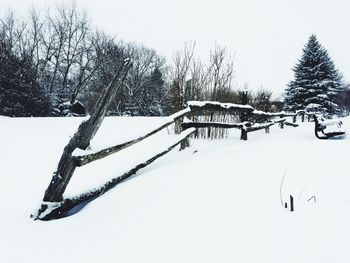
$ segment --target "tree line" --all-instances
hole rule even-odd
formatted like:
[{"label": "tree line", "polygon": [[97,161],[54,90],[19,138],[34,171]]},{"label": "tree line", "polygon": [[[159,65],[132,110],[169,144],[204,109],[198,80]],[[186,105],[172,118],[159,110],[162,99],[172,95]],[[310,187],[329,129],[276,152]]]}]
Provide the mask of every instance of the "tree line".
[{"label": "tree line", "polygon": [[[79,115],[90,111],[93,103],[126,58],[130,58],[133,62],[124,86],[108,114],[157,115],[162,114],[166,86],[164,82],[166,70],[165,59],[158,55],[156,51],[134,43],[126,43],[95,28],[85,12],[77,8],[74,4],[66,5],[62,4],[44,14],[33,8],[26,19],[18,19],[13,12],[9,12],[0,22],[0,61],[2,65],[0,72],[0,114],[11,116],[66,116],[76,111]],[[160,107],[153,107],[159,103]]]},{"label": "tree line", "polygon": [[[99,96],[127,57],[133,61],[122,89],[118,91],[107,113],[109,115],[154,116],[168,115],[182,109],[188,100],[206,100],[236,103],[241,103],[241,94],[235,82],[234,56],[224,47],[217,45],[209,53],[209,59],[206,63],[195,57],[195,42],[186,43],[183,49],[174,53],[172,59],[168,61],[154,50],[139,44],[126,42],[95,28],[87,13],[72,4],[62,4],[44,13],[32,8],[25,19],[20,19],[12,12],[8,12],[0,21],[0,103],[0,115],[15,116],[63,116],[88,114]],[[264,89],[254,92],[248,92],[249,104],[258,109],[266,111],[279,111],[284,107],[288,110],[295,110],[306,105],[293,106],[293,87],[299,85],[297,81],[290,83],[286,92],[284,104],[280,101],[273,101],[271,91]],[[342,110],[350,108],[349,92],[340,81],[342,89],[337,96],[337,103],[342,105]]]}]

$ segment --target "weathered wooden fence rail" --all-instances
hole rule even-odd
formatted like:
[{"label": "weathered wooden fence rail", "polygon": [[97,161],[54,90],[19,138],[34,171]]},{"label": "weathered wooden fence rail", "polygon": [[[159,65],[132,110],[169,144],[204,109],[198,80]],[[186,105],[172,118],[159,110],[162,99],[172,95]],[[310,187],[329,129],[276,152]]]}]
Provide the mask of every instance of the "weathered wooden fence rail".
[{"label": "weathered wooden fence rail", "polygon": [[[228,103],[223,103],[208,101],[204,102],[192,101],[188,102],[188,106],[191,110],[191,114],[204,114],[204,112],[225,112],[228,114],[237,114],[244,113],[244,119],[248,119],[253,116],[258,117],[263,117],[269,120],[264,123],[255,123],[248,121],[232,123],[224,122],[212,122],[190,121],[182,123],[182,129],[195,128],[219,128],[228,129],[235,128],[241,130],[241,140],[248,140],[248,133],[256,131],[265,129],[266,133],[269,133],[269,128],[278,123],[283,130],[284,125],[295,127],[299,125],[295,123],[298,115],[301,115],[304,120],[304,116],[312,116],[312,114],[301,110],[295,113],[278,112],[274,113],[260,111],[255,109],[249,105],[244,105]],[[286,117],[292,117],[293,122],[288,122]],[[272,119],[278,117],[281,119]]]},{"label": "weathered wooden fence rail", "polygon": [[108,156],[115,153],[127,148],[151,136],[172,124],[176,121],[182,118],[191,111],[187,108],[183,110],[168,117],[166,121],[158,127],[144,135],[138,138],[131,140],[130,141],[106,148],[93,153],[89,153],[85,155],[75,155],[74,158],[78,167],[85,165],[89,163]]}]

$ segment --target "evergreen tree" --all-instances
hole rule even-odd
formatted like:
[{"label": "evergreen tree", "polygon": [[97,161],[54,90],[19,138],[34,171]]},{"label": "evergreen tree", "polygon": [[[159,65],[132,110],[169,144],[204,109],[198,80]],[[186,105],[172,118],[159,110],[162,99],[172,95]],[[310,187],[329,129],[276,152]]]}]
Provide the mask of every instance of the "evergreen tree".
[{"label": "evergreen tree", "polygon": [[302,56],[298,63],[294,66],[293,70],[295,76],[294,80],[290,82],[286,90],[285,99],[285,106],[286,110],[296,111],[297,110],[305,109],[310,112],[320,112],[326,115],[341,115],[341,110],[338,104],[338,98],[343,89],[343,86],[341,82],[341,77],[329,55],[325,48],[322,47],[314,34],[309,39],[308,43],[304,47]]},{"label": "evergreen tree", "polygon": [[38,83],[36,71],[28,57],[24,56],[21,58],[15,56],[5,43],[6,42],[0,40],[0,115],[21,117],[32,116],[46,116],[48,108],[48,100]]},{"label": "evergreen tree", "polygon": [[165,83],[163,79],[163,75],[161,71],[157,66],[151,73],[152,74],[148,77],[148,81],[144,90],[143,95],[143,100],[145,107],[147,115],[148,116],[159,116],[164,115],[164,107],[163,100],[166,93],[165,88]]}]

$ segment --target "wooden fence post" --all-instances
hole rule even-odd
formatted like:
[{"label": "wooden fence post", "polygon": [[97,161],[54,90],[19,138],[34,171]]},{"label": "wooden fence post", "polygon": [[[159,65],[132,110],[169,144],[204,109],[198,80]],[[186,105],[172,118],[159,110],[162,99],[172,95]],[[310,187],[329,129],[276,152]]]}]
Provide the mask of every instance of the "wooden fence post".
[{"label": "wooden fence post", "polygon": [[[185,138],[181,141],[180,147],[180,151],[181,151],[190,146],[189,138],[187,137]],[[182,124],[183,122],[183,117],[181,122]],[[181,126],[181,131],[183,131],[182,127]]]},{"label": "wooden fence post", "polygon": [[[247,105],[248,103],[248,92],[249,91],[245,90],[241,92],[241,104],[243,105]],[[247,114],[246,112],[242,112],[240,115],[240,122],[243,123],[243,122],[247,121]]]},{"label": "wooden fence post", "polygon": [[[182,125],[184,117],[182,117],[176,121],[175,122],[175,130],[174,128],[175,134],[180,134],[183,130]],[[180,151],[185,149],[186,148],[190,146],[189,139],[187,137],[181,142],[180,147]]]},{"label": "wooden fence post", "polygon": [[292,195],[290,195],[290,211],[293,212],[294,210],[294,199]]},{"label": "wooden fence post", "polygon": [[246,131],[244,127],[242,127],[241,130],[241,135],[240,139],[243,140],[247,140],[247,136],[248,132]]},{"label": "wooden fence post", "polygon": [[[243,105],[247,105],[248,103],[248,92],[249,91],[245,90],[241,92],[241,104]],[[245,130],[243,126],[241,129],[241,140],[247,140],[247,134],[248,134],[246,130]],[[247,113],[243,112],[240,115],[240,122],[243,123],[246,121],[247,121]]]},{"label": "wooden fence post", "polygon": [[[77,131],[66,146],[62,154],[57,168],[53,175],[50,183],[45,192],[43,202],[58,202],[62,201],[64,192],[77,166],[77,162],[73,155],[73,151],[78,148],[85,150],[90,144],[91,139],[93,138],[100,126],[104,118],[107,108],[113,99],[118,90],[121,88],[126,77],[128,71],[131,66],[131,61],[127,58],[119,68],[119,69],[108,86],[97,101],[89,119],[81,123]],[[49,205],[43,204],[39,210],[38,215],[45,212],[46,208],[47,210]]]},{"label": "wooden fence post", "polygon": [[[207,132],[207,133],[208,138],[209,140],[212,135],[212,128],[210,127],[206,128],[208,129]],[[212,112],[211,111],[210,118],[210,122],[214,121],[213,120],[213,117],[214,113]]]}]

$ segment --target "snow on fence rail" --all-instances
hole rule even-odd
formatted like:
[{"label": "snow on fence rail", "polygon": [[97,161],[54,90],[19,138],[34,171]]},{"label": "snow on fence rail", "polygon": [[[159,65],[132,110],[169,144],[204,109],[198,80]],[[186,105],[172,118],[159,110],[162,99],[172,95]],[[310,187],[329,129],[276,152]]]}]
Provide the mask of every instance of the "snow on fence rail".
[{"label": "snow on fence rail", "polygon": [[[56,219],[68,215],[71,209],[78,206],[81,208],[87,203],[100,196],[151,163],[163,156],[180,144],[187,140],[198,128],[214,127],[223,128],[236,128],[241,129],[241,140],[247,140],[247,133],[263,129],[268,133],[270,126],[279,123],[282,129],[284,125],[297,126],[297,124],[287,122],[285,117],[293,117],[294,123],[298,114],[308,114],[302,111],[295,113],[270,113],[256,110],[252,107],[247,105],[213,102],[208,101],[204,102],[196,102],[192,101],[188,103],[188,107],[168,117],[155,129],[138,138],[136,138],[127,142],[93,152],[85,152],[91,140],[99,128],[104,118],[105,113],[113,95],[121,87],[129,66],[127,62],[113,80],[96,104],[90,118],[81,123],[78,129],[65,148],[60,160],[57,168],[46,191],[40,209],[32,216],[34,219],[47,220]],[[63,195],[68,184],[76,168],[105,157],[138,143],[174,123],[175,122],[181,122],[182,131],[174,142],[148,160],[143,160],[131,170],[123,174],[88,192],[84,193],[72,198],[64,198]],[[264,123],[255,123],[244,121],[237,123],[213,122],[182,122],[185,116],[197,114],[202,114],[203,111],[218,112],[225,111],[231,113],[242,113],[244,118],[248,116],[262,116],[268,118],[280,117],[280,119],[271,120]]]},{"label": "snow on fence rail", "polygon": [[113,188],[120,183],[126,180],[136,173],[136,172],[154,162],[154,161],[168,153],[177,146],[185,139],[192,135],[196,129],[192,128],[181,133],[173,144],[165,148],[159,153],[148,159],[143,161],[127,172],[106,182],[98,187],[87,192],[83,193],[71,198],[66,198],[60,201],[56,202],[43,202],[41,207],[37,213],[32,216],[33,218],[43,220],[48,220],[61,218],[67,215],[69,211],[78,206],[80,206],[76,211],[80,211],[87,203],[95,199],[104,194]]},{"label": "snow on fence rail", "polygon": [[190,108],[185,108],[185,109],[165,118],[164,122],[160,126],[144,135],[138,138],[129,141],[124,143],[109,147],[90,153],[85,154],[84,151],[80,151],[80,150],[73,152],[73,157],[75,160],[78,167],[85,165],[93,161],[103,158],[120,151],[129,147],[153,135],[164,128],[165,128],[172,124],[176,121],[182,118],[190,112]]},{"label": "snow on fence rail", "polygon": [[[304,117],[306,114],[309,118],[313,115],[302,110],[298,111],[295,113],[287,113],[283,111],[281,112],[273,113],[261,111],[254,109],[251,105],[246,105],[227,103],[223,103],[211,101],[189,101],[188,106],[191,110],[191,114],[200,114],[204,112],[204,111],[209,112],[226,112],[230,114],[236,113],[240,113],[243,115],[243,119],[241,116],[241,122],[234,123],[222,122],[213,122],[209,121],[205,122],[197,121],[189,121],[182,123],[182,129],[195,128],[209,128],[213,127],[226,129],[233,128],[241,129],[241,140],[248,140],[247,133],[265,129],[266,133],[269,133],[269,127],[270,127],[278,123],[282,129],[285,125],[295,127],[299,126],[295,122],[298,115],[302,115],[302,121],[304,121]],[[264,117],[270,121],[263,123],[255,123],[244,120],[251,116]],[[286,117],[293,117],[293,122],[288,122]],[[277,117],[281,119],[271,119]]]}]

